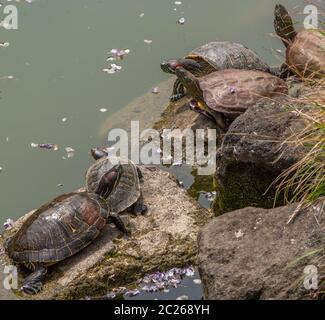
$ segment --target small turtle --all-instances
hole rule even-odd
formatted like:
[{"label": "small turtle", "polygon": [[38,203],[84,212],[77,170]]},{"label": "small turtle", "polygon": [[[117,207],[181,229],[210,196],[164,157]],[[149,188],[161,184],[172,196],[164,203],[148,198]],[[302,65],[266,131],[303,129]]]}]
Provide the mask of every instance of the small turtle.
[{"label": "small turtle", "polygon": [[302,78],[321,78],[325,76],[325,31],[312,29],[308,30],[304,30],[297,33],[294,27],[293,21],[285,7],[279,3],[275,7],[275,14],[274,25],[276,33],[282,40],[286,47],[286,62],[282,69],[282,78],[288,75],[290,71]]},{"label": "small turtle", "polygon": [[[260,59],[255,52],[238,43],[224,42],[211,42],[200,47],[194,50],[182,59],[173,59],[161,62],[161,68],[165,73],[176,74],[176,68],[181,67],[191,72],[194,76],[199,77],[203,76],[215,71],[226,69],[237,69],[258,70],[267,72],[271,72],[270,67]],[[177,79],[174,85],[171,101],[176,101],[185,96],[185,91],[180,79]]]},{"label": "small turtle", "polygon": [[286,94],[288,90],[286,83],[281,79],[268,73],[254,70],[248,70],[230,69],[218,71],[202,77],[198,78],[183,68],[177,68],[176,73],[181,82],[187,90],[189,95],[193,98],[195,104],[193,109],[215,120],[218,126],[221,130],[226,131],[228,127],[227,120],[233,120],[259,101],[263,97],[272,97],[279,94]]},{"label": "small turtle", "polygon": [[[92,156],[96,161],[88,170],[86,174],[86,188],[88,192],[93,192],[99,188],[100,188],[100,182],[117,163],[120,163],[120,172],[115,184],[112,192],[106,198],[114,212],[121,213],[127,210],[135,214],[144,214],[147,210],[147,206],[143,203],[143,199],[141,190],[140,181],[143,177],[140,168],[136,166],[133,162],[129,160],[123,161],[122,159],[113,157],[108,157],[108,153],[105,148],[93,148],[91,151]],[[105,187],[105,183],[101,185]],[[103,190],[103,191],[105,195],[105,190]]]},{"label": "small turtle", "polygon": [[105,195],[93,193],[78,192],[62,195],[35,211],[23,224],[16,234],[5,241],[5,249],[9,257],[16,263],[24,265],[33,272],[24,279],[21,291],[30,294],[35,294],[40,291],[47,272],[47,267],[66,259],[79,252],[97,238],[107,223],[111,222],[115,223],[118,229],[127,234],[128,232],[123,222],[118,214],[111,212],[107,202],[101,197],[107,195],[113,188],[116,180],[119,174],[120,167],[116,166],[107,173],[100,184],[100,189],[105,190]]}]

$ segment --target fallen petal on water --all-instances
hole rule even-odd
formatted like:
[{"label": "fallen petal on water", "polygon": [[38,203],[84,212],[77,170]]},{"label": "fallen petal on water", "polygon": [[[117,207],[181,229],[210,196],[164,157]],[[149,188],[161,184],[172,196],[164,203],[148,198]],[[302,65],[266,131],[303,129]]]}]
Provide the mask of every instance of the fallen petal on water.
[{"label": "fallen petal on water", "polygon": [[139,293],[140,295],[140,291],[136,289],[134,290],[130,290],[125,292],[125,295],[129,297],[134,297],[138,295]]},{"label": "fallen petal on water", "polygon": [[66,147],[65,150],[67,154],[67,158],[72,158],[74,155],[75,151],[74,149],[70,147]]},{"label": "fallen petal on water", "polygon": [[201,279],[195,279],[192,281],[196,284],[201,284],[202,283]]},{"label": "fallen petal on water", "polygon": [[185,24],[186,21],[185,18],[180,18],[177,23],[182,25]]},{"label": "fallen petal on water", "polygon": [[9,47],[10,43],[8,42],[0,42],[0,47],[5,48]]},{"label": "fallen petal on water", "polygon": [[185,295],[179,297],[175,300],[189,300],[189,297]]},{"label": "fallen petal on water", "polygon": [[144,43],[149,44],[150,44],[154,41],[147,39],[146,40],[145,38]]},{"label": "fallen petal on water", "polygon": [[12,229],[12,228],[14,224],[14,220],[12,219],[7,219],[3,225],[3,226],[5,230],[9,230]]},{"label": "fallen petal on water", "polygon": [[101,108],[99,111],[103,113],[107,112],[107,109],[105,108]]},{"label": "fallen petal on water", "polygon": [[52,150],[57,151],[59,148],[60,147],[56,144],[43,143],[41,144],[35,143],[31,143],[31,147],[33,148],[37,148],[37,147],[41,149]]}]

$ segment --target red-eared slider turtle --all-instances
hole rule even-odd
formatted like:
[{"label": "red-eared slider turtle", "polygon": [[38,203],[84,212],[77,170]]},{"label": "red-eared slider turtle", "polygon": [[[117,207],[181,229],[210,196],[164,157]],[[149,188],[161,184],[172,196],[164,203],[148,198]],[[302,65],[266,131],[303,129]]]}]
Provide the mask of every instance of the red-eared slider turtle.
[{"label": "red-eared slider turtle", "polygon": [[275,8],[275,14],[274,25],[276,33],[280,37],[287,48],[286,55],[286,63],[283,67],[283,75],[287,75],[289,70],[290,71],[303,78],[321,78],[325,76],[325,30],[304,30],[297,33],[294,27],[293,21],[285,7],[278,3]]},{"label": "red-eared slider turtle", "polygon": [[[88,170],[86,174],[86,187],[88,192],[93,192],[99,188],[99,183],[108,172],[118,163],[120,164],[120,172],[113,189],[106,198],[110,205],[112,211],[119,213],[123,212],[127,210],[135,214],[144,214],[147,210],[146,204],[144,206],[141,190],[140,180],[142,176],[141,170],[130,160],[122,161],[122,159],[113,157],[108,157],[108,154],[105,148],[93,148],[91,151],[92,156],[96,161]],[[105,194],[105,190],[101,190]]]},{"label": "red-eared slider turtle", "polygon": [[176,73],[178,77],[187,90],[189,95],[194,98],[195,104],[195,110],[198,111],[215,120],[220,129],[226,131],[228,127],[226,120],[233,120],[246,111],[249,107],[254,105],[263,97],[272,97],[279,94],[286,94],[288,90],[286,83],[281,79],[268,73],[254,70],[246,70],[230,69],[218,71],[202,77],[198,78],[183,68],[177,68]]},{"label": "red-eared slider turtle", "polygon": [[[14,236],[6,240],[5,244],[5,248],[8,255],[14,262],[24,265],[33,272],[24,280],[21,290],[28,294],[36,294],[41,290],[43,281],[47,272],[47,267],[68,258],[77,253],[90,244],[101,232],[107,223],[114,222],[122,232],[127,233],[126,227],[118,214],[111,212],[107,202],[102,198],[102,194],[92,194],[84,192],[78,193],[71,193],[60,196],[37,210],[24,222],[22,226]],[[120,166],[115,166],[110,172],[106,174],[100,184],[100,189],[105,190],[105,197],[113,189],[115,181],[119,174]]]},{"label": "red-eared slider turtle", "polygon": [[[207,75],[212,72],[225,69],[237,69],[258,70],[267,72],[271,72],[269,66],[261,60],[255,52],[238,43],[224,42],[211,42],[196,49],[183,58],[179,59],[173,59],[161,62],[161,68],[165,73],[175,74],[178,67],[181,67],[191,72],[196,77]],[[174,85],[171,101],[176,101],[185,96],[185,92],[184,87],[179,79],[177,79]]]}]

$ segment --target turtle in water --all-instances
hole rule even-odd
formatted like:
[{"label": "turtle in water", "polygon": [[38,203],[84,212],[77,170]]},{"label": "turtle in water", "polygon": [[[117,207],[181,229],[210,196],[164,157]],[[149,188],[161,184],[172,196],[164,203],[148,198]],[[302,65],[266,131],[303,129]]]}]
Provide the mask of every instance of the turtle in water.
[{"label": "turtle in water", "polygon": [[100,183],[99,189],[104,193],[96,193],[78,192],[62,195],[35,211],[23,224],[16,234],[5,241],[5,249],[9,257],[16,263],[24,265],[33,272],[24,279],[21,291],[30,294],[35,294],[40,291],[47,272],[47,267],[66,259],[79,252],[97,238],[107,223],[113,222],[123,233],[129,233],[123,222],[118,214],[111,211],[108,204],[103,197],[108,196],[113,189],[121,168],[115,165],[105,176]]},{"label": "turtle in water", "polygon": [[[267,72],[271,72],[270,67],[260,59],[256,53],[248,48],[239,43],[225,42],[211,42],[196,49],[183,58],[179,59],[173,59],[161,62],[161,68],[165,73],[176,74],[176,68],[181,67],[191,72],[194,76],[199,77],[203,76],[215,71],[226,69],[237,69],[258,70]],[[171,97],[171,101],[177,101],[186,95],[182,82],[178,78],[174,84],[173,92]]]},{"label": "turtle in water", "polygon": [[[121,213],[127,210],[135,214],[143,214],[147,212],[147,207],[143,202],[140,181],[143,177],[140,168],[135,165],[132,161],[128,160],[123,161],[121,158],[109,157],[106,148],[93,148],[90,153],[96,161],[86,172],[86,188],[88,192],[93,192],[100,187],[100,182],[107,173],[118,163],[120,164],[120,172],[112,191],[108,189],[109,194],[106,198],[109,203],[113,212]],[[106,195],[105,190],[103,190],[104,194]]]},{"label": "turtle in water", "polygon": [[275,12],[274,25],[276,33],[282,40],[286,47],[286,62],[282,68],[282,77],[286,76],[292,72],[302,78],[321,78],[325,76],[325,31],[310,29],[301,31],[297,33],[294,27],[294,23],[287,10],[283,5],[277,4],[275,7]]},{"label": "turtle in water", "polygon": [[202,77],[195,77],[192,73],[180,67],[175,70],[178,77],[187,90],[189,95],[194,99],[191,104],[193,109],[215,120],[219,128],[226,132],[228,128],[227,120],[233,120],[259,101],[262,97],[272,97],[276,95],[288,93],[288,88],[286,84],[282,79],[265,72],[253,70],[247,70],[229,69],[218,71]]}]

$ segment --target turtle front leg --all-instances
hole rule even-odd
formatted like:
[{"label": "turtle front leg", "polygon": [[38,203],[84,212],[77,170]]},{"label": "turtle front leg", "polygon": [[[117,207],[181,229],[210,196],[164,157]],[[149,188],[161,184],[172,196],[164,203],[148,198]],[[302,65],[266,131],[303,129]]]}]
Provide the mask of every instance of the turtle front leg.
[{"label": "turtle front leg", "polygon": [[109,217],[108,222],[110,222],[109,220],[111,220],[121,232],[127,234],[125,235],[130,235],[130,231],[126,228],[125,224],[121,218],[121,217],[118,213],[112,212],[110,212]]},{"label": "turtle front leg", "polygon": [[144,204],[144,202],[142,194],[142,192],[138,200],[131,206],[130,211],[132,213],[136,215],[143,215],[148,211],[148,207]]},{"label": "turtle front leg", "polygon": [[181,99],[186,96],[185,91],[185,89],[183,85],[179,79],[176,79],[175,83],[174,83],[172,96],[170,97],[170,101],[175,102]]},{"label": "turtle front leg", "polygon": [[225,133],[227,132],[229,127],[223,114],[219,113],[220,112],[213,111],[212,114],[217,125],[221,131]]},{"label": "turtle front leg", "polygon": [[40,292],[42,288],[42,283],[45,277],[47,272],[47,267],[43,264],[39,263],[37,264],[33,264],[34,269],[32,273],[27,277],[26,277],[20,290],[27,294],[31,295],[36,294]]}]

